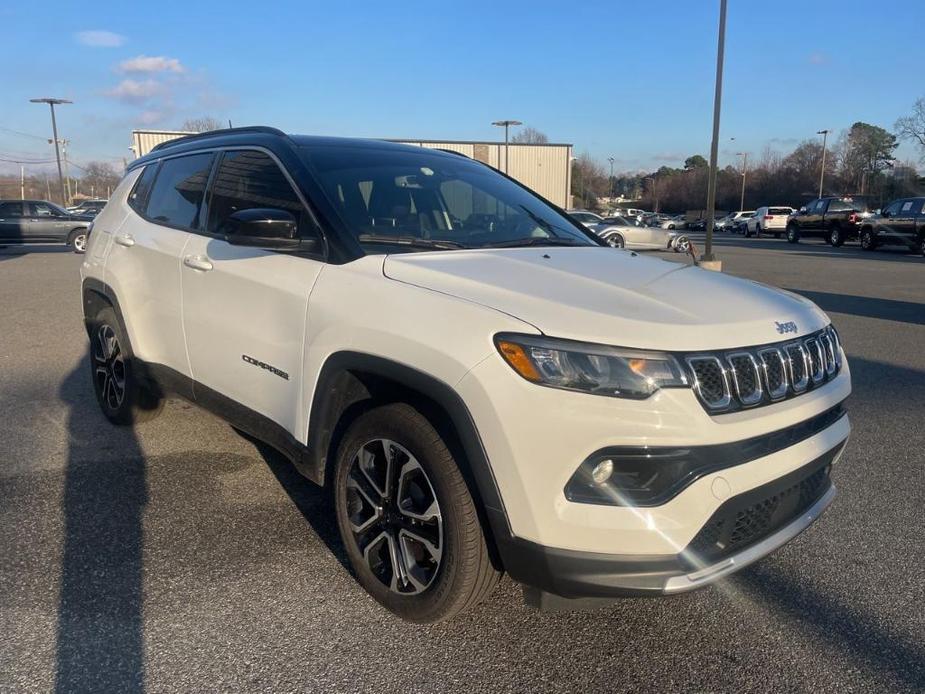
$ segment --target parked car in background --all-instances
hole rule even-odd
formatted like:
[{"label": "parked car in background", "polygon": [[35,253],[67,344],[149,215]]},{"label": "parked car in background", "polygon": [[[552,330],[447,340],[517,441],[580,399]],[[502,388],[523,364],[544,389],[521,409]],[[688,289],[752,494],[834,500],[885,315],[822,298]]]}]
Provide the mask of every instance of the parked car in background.
[{"label": "parked car in background", "polygon": [[647,225],[620,217],[606,218],[603,223],[591,228],[612,247],[638,250],[649,249],[673,250],[677,252],[687,252],[690,244],[688,237],[673,231]]},{"label": "parked car in background", "polygon": [[784,206],[774,207],[762,206],[757,209],[753,217],[746,219],[745,224],[745,237],[755,236],[759,238],[762,233],[773,234],[774,238],[780,238],[781,234],[785,232],[789,216],[794,212],[793,208]]},{"label": "parked car in background", "polygon": [[0,200],[0,245],[39,244],[67,244],[77,253],[83,253],[86,248],[89,228],[93,219],[91,215],[72,214],[52,202],[38,200]]},{"label": "parked car in background", "polygon": [[755,211],[741,211],[736,212],[731,223],[727,228],[730,233],[737,233],[744,234],[747,222],[750,219],[755,215]]},{"label": "parked car in background", "polygon": [[687,229],[690,231],[705,231],[706,227],[706,218],[698,218],[698,219],[691,221],[687,223]]},{"label": "parked car in background", "polygon": [[676,215],[678,216],[671,217],[661,223],[661,228],[669,230],[682,230],[687,228],[687,221],[685,215]]},{"label": "parked car in background", "polygon": [[85,200],[74,206],[67,207],[66,211],[72,214],[94,216],[100,213],[107,203],[107,200]]},{"label": "parked car in background", "polygon": [[823,237],[831,246],[838,247],[850,240],[857,239],[862,221],[872,215],[868,200],[860,196],[829,196],[813,200],[789,217],[786,228],[788,243],[798,243],[803,237]]},{"label": "parked car in background", "polygon": [[568,213],[572,218],[589,228],[595,225],[602,223],[604,218],[597,214],[586,210],[569,210]]},{"label": "parked car in background", "polygon": [[880,213],[869,216],[862,221],[859,234],[861,248],[870,251],[875,250],[878,246],[892,244],[903,245],[925,256],[925,197],[897,199],[885,206]]}]

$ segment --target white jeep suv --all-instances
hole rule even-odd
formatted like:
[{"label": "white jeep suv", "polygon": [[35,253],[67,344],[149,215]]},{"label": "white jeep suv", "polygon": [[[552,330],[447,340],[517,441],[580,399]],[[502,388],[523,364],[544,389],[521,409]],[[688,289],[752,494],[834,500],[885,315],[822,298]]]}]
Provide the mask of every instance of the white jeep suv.
[{"label": "white jeep suv", "polygon": [[270,128],[243,128],[174,139],[134,162],[94,225],[82,270],[82,294],[94,386],[103,413],[115,424],[131,424],[158,412],[166,394],[179,394],[278,449],[309,479],[331,489],[342,539],[359,583],[382,604],[405,619],[424,622],[449,618],[488,595],[504,571],[523,584],[529,605],[580,604],[573,599],[676,593],[708,584],[775,550],[813,522],[836,494],[829,477],[850,433],[843,406],[851,380],[837,334],[824,313],[800,296],[721,274],[614,249],[513,179],[462,155],[384,142],[286,135]]}]

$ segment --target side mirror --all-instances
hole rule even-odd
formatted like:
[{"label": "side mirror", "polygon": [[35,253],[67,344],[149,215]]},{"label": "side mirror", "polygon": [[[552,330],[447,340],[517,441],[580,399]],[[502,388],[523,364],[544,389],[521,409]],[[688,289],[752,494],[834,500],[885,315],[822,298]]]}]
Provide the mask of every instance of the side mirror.
[{"label": "side mirror", "polygon": [[298,224],[294,215],[286,210],[271,208],[252,208],[235,212],[225,219],[219,227],[218,231],[229,244],[233,245],[264,248],[274,250],[293,250],[304,248],[308,251],[315,240],[308,240],[304,245],[298,235]]}]

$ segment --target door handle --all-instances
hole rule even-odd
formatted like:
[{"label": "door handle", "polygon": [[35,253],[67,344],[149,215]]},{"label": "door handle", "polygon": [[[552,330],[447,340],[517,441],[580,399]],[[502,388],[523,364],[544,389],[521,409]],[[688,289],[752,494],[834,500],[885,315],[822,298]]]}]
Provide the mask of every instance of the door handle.
[{"label": "door handle", "polygon": [[213,265],[205,256],[195,256],[189,255],[184,257],[183,264],[191,269],[203,271],[209,271],[213,269]]},{"label": "door handle", "polygon": [[125,247],[130,247],[134,245],[135,241],[133,236],[129,234],[121,234],[114,237],[114,242]]}]

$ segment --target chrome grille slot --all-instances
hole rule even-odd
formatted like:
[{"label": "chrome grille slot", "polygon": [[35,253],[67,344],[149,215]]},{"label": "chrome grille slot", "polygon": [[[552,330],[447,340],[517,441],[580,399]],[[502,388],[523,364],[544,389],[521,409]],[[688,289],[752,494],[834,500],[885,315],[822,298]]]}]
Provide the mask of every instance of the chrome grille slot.
[{"label": "chrome grille slot", "polygon": [[807,389],[809,382],[809,371],[807,363],[807,354],[805,349],[801,343],[792,343],[785,345],[784,350],[787,356],[788,362],[789,373],[791,385],[795,393],[801,393]]},{"label": "chrome grille slot", "polygon": [[769,396],[773,401],[786,396],[788,389],[788,382],[785,359],[779,348],[767,348],[758,352],[763,368],[766,388]]},{"label": "chrome grille slot", "polygon": [[819,342],[816,338],[810,338],[804,342],[808,358],[808,372],[814,384],[822,382],[825,377],[825,364],[824,355]]},{"label": "chrome grille slot", "polygon": [[744,406],[752,406],[759,403],[763,398],[763,386],[757,362],[750,352],[738,352],[727,355],[727,360],[731,368],[730,372],[739,402]]},{"label": "chrome grille slot", "polygon": [[825,358],[825,368],[826,376],[831,377],[837,370],[834,341],[828,330],[820,336],[819,340],[822,347]]},{"label": "chrome grille slot", "polygon": [[726,370],[718,358],[714,356],[699,356],[687,358],[688,363],[694,375],[694,390],[708,408],[714,410],[721,410],[727,408],[731,403],[731,394],[727,377]]}]

